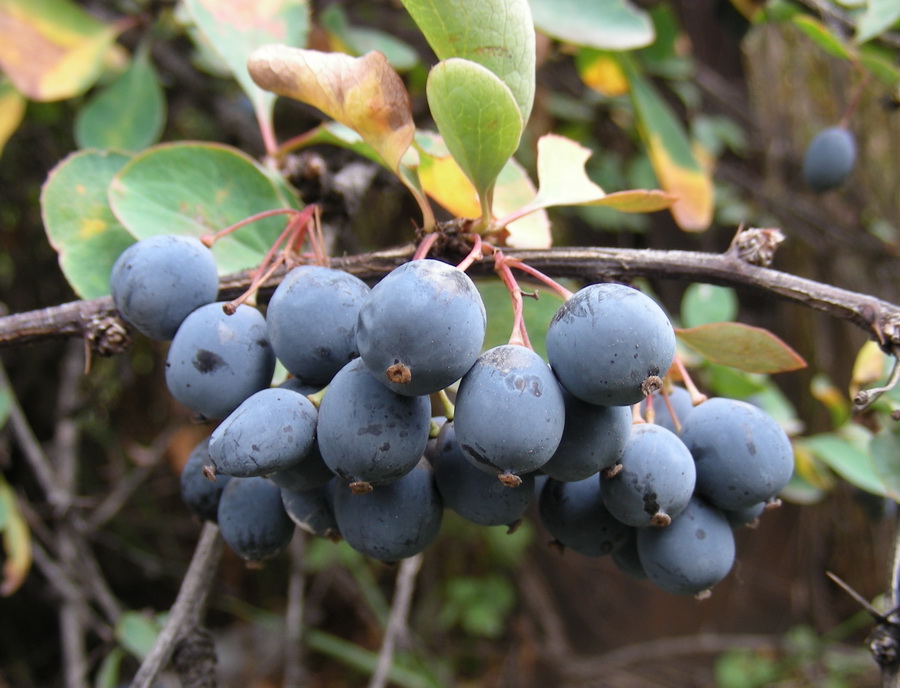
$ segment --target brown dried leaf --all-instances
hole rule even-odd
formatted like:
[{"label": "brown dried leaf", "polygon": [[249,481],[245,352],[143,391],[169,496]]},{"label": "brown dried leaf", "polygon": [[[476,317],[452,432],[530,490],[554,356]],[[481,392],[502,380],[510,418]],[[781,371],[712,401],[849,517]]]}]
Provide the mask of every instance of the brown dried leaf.
[{"label": "brown dried leaf", "polygon": [[401,158],[411,143],[415,132],[409,96],[401,79],[382,53],[374,51],[357,58],[338,53],[326,53],[280,45],[266,45],[254,51],[248,63],[248,70],[255,83],[262,88],[312,105],[328,116],[354,130],[375,150],[392,170],[397,171]]}]

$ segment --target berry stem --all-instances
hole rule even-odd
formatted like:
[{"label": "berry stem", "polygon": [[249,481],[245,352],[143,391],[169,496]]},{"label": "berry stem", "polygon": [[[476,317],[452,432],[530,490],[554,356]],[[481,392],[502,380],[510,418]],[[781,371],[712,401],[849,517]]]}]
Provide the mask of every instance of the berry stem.
[{"label": "berry stem", "polygon": [[528,337],[527,330],[523,317],[523,303],[522,292],[501,250],[496,250],[494,268],[509,291],[513,304],[513,324],[508,344],[524,346],[533,350]]},{"label": "berry stem", "polygon": [[426,257],[436,242],[439,237],[438,232],[434,231],[426,235],[419,244],[411,260],[420,260]]},{"label": "berry stem", "polygon": [[699,390],[694,383],[683,362],[680,356],[676,355],[673,364],[678,371],[687,390],[690,393],[692,405],[696,406],[706,401],[708,397]]},{"label": "berry stem", "polygon": [[552,289],[557,293],[566,301],[573,296],[573,292],[540,271],[530,266],[516,258],[505,258],[506,262],[512,267],[520,270],[534,277]]},{"label": "berry stem", "polygon": [[480,234],[474,233],[476,234],[467,235],[472,239],[473,243],[472,248],[465,258],[457,265],[457,268],[464,272],[475,262],[483,259],[484,255],[482,250],[483,246],[483,242]]},{"label": "berry stem", "polygon": [[437,393],[439,400],[444,412],[444,415],[448,421],[452,421],[455,416],[455,406],[447,394],[446,390],[442,390]]},{"label": "berry stem", "polygon": [[209,248],[217,241],[223,237],[247,225],[260,220],[284,214],[293,215],[302,212],[291,208],[279,208],[265,211],[252,215],[236,223],[210,235],[205,235],[200,237],[200,241]]}]

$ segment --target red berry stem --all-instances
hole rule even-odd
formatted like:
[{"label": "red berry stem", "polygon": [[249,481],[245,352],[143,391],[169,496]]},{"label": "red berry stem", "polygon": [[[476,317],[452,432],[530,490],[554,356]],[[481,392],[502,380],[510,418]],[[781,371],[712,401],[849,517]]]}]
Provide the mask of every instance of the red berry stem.
[{"label": "red berry stem", "polygon": [[523,303],[522,292],[509,266],[506,258],[500,250],[495,250],[495,260],[494,269],[506,286],[512,299],[514,316],[512,331],[508,343],[523,346],[533,350],[527,332],[523,317]]},{"label": "red berry stem", "polygon": [[439,237],[438,232],[431,232],[426,235],[419,244],[411,260],[420,260],[426,257],[436,242]]},{"label": "red berry stem", "polygon": [[467,236],[472,239],[473,244],[472,248],[465,258],[456,267],[464,272],[475,262],[483,259],[484,255],[483,247],[492,250],[489,244],[484,244],[480,234],[475,233]]},{"label": "red berry stem", "polygon": [[537,269],[530,266],[516,258],[507,258],[506,261],[511,267],[518,269],[534,277],[552,289],[567,301],[574,293],[554,280]]},{"label": "red berry stem", "polygon": [[213,234],[200,237],[200,241],[209,248],[218,240],[242,227],[257,221],[282,214],[293,215],[301,212],[291,208],[280,208],[265,211],[252,215],[244,219]]}]

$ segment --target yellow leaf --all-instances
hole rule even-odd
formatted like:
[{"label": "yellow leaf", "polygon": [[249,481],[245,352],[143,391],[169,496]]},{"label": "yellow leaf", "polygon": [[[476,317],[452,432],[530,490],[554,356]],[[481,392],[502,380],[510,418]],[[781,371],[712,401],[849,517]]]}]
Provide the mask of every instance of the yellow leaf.
[{"label": "yellow leaf", "polygon": [[712,220],[714,205],[714,192],[712,180],[704,171],[690,169],[677,165],[670,155],[667,148],[657,134],[651,134],[648,138],[648,151],[651,163],[661,186],[664,190],[679,198],[670,209],[677,224],[686,231],[703,231],[708,228]]},{"label": "yellow leaf", "polygon": [[31,547],[30,532],[18,506],[16,494],[0,474],[0,529],[5,557],[2,580],[0,580],[0,596],[10,596],[22,585],[31,567]]},{"label": "yellow leaf", "polygon": [[51,101],[69,98],[84,92],[96,81],[104,66],[104,59],[115,38],[116,29],[97,20],[77,6],[65,0],[45,0],[41,2],[30,0],[6,0],[0,4],[0,68],[20,92],[30,99],[40,101]]},{"label": "yellow leaf", "polygon": [[24,115],[26,104],[25,98],[12,87],[8,82],[0,81],[0,155],[6,143],[19,126]]},{"label": "yellow leaf", "polygon": [[592,89],[608,97],[616,97],[629,93],[629,83],[617,60],[605,54],[599,54],[580,69],[580,75],[584,83]]},{"label": "yellow leaf", "polygon": [[851,395],[855,395],[860,390],[880,382],[886,375],[886,362],[888,358],[875,341],[867,341],[860,349],[855,360],[852,372],[850,386]]},{"label": "yellow leaf", "polygon": [[481,208],[475,188],[450,155],[439,157],[420,152],[419,175],[422,186],[428,195],[456,217],[474,219],[481,216]]},{"label": "yellow leaf", "polygon": [[400,77],[381,52],[373,51],[359,58],[337,53],[326,53],[280,45],[266,45],[254,51],[249,60],[248,69],[255,83],[262,88],[312,105],[330,117],[357,132],[378,154],[389,168],[396,172],[402,157],[412,141],[415,132],[409,96]]}]

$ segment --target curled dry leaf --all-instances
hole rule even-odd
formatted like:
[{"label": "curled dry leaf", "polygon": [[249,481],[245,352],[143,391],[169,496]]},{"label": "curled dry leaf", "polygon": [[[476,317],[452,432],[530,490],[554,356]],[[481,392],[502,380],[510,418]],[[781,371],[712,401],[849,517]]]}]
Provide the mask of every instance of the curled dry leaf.
[{"label": "curled dry leaf", "polygon": [[328,116],[354,130],[376,151],[390,169],[397,171],[401,158],[411,143],[415,132],[409,96],[401,79],[382,53],[374,51],[357,58],[338,53],[326,53],[280,45],[266,45],[253,52],[248,63],[248,70],[255,83],[262,88],[312,105]]}]

